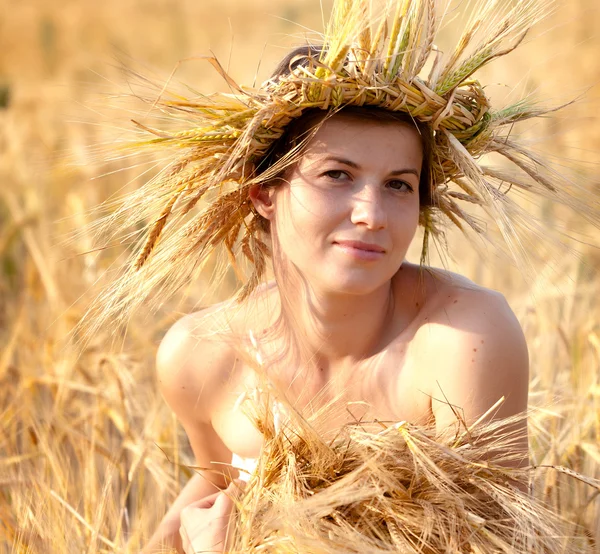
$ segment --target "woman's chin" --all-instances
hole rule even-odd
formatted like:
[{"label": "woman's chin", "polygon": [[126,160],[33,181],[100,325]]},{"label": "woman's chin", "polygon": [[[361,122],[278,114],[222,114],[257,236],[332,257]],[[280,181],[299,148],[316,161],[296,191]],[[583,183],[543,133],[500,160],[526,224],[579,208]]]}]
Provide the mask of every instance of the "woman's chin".
[{"label": "woman's chin", "polygon": [[327,289],[334,293],[348,295],[362,296],[371,294],[385,285],[389,284],[392,277],[388,278],[378,275],[373,275],[372,272],[368,274],[338,274],[327,279]]}]

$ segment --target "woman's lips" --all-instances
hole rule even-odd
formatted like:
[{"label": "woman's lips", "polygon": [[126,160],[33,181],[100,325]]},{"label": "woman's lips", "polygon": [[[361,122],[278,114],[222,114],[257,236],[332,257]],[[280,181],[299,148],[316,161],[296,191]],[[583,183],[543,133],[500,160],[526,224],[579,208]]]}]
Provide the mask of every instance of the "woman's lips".
[{"label": "woman's lips", "polygon": [[356,259],[366,261],[374,261],[379,259],[384,256],[386,250],[376,244],[361,242],[363,241],[335,241],[334,245],[338,246],[344,253]]}]

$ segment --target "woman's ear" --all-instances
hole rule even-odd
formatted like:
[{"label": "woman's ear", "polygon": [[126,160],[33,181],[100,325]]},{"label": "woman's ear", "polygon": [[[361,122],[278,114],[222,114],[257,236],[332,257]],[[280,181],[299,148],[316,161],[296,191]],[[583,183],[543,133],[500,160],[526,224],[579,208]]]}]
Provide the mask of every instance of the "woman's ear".
[{"label": "woman's ear", "polygon": [[267,187],[257,184],[250,187],[248,194],[257,212],[266,219],[271,220],[275,209],[273,201],[273,197],[275,192],[274,187]]}]

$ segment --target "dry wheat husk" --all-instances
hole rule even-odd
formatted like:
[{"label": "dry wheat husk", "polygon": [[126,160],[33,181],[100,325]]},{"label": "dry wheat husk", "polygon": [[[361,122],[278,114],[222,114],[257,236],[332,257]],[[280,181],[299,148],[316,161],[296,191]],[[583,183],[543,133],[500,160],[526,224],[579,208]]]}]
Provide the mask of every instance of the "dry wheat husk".
[{"label": "dry wheat husk", "polygon": [[[266,440],[255,471],[239,504],[229,552],[283,554],[418,553],[422,554],[471,553],[542,554],[591,552],[590,546],[568,535],[566,523],[526,489],[534,467],[514,468],[517,437],[514,424],[522,417],[459,428],[440,435],[433,428],[406,423],[362,422],[345,426],[333,440],[325,441],[314,425],[292,409],[288,421],[277,432],[271,410],[252,401],[251,410]],[[598,488],[600,482],[587,480],[589,485]]]}]

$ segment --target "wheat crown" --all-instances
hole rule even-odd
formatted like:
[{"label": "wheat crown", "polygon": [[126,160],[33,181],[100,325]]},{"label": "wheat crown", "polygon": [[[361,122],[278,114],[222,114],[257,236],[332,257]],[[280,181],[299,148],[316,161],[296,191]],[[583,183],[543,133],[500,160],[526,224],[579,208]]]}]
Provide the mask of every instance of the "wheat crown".
[{"label": "wheat crown", "polygon": [[[212,252],[221,251],[229,267],[233,265],[242,283],[238,298],[246,298],[259,283],[266,270],[269,250],[262,233],[260,217],[253,211],[248,192],[252,185],[268,182],[295,153],[261,173],[255,170],[291,122],[311,108],[332,113],[347,106],[364,106],[408,114],[415,121],[429,126],[433,137],[429,187],[432,205],[421,211],[421,223],[424,227],[423,260],[427,255],[429,239],[441,237],[444,222],[449,222],[470,235],[483,236],[489,234],[474,209],[488,213],[511,251],[526,250],[521,231],[532,229],[531,216],[513,200],[510,188],[566,204],[586,214],[598,214],[590,199],[579,200],[569,189],[570,183],[552,171],[537,155],[511,137],[512,125],[553,111],[527,99],[499,109],[492,108],[482,85],[474,77],[476,71],[496,58],[510,53],[521,44],[529,28],[547,14],[552,3],[539,0],[480,1],[472,7],[472,15],[453,51],[445,55],[435,47],[436,37],[447,14],[439,0],[389,0],[382,5],[374,0],[335,0],[331,17],[318,50],[308,50],[303,60],[292,60],[288,68],[256,89],[239,86],[213,57],[206,58],[228,83],[231,93],[187,98],[164,91],[152,104],[173,122],[168,130],[137,125],[148,137],[133,144],[134,149],[149,148],[165,153],[168,160],[162,172],[127,198],[101,225],[119,223],[127,227],[143,221],[146,231],[126,268],[112,286],[99,299],[103,314],[124,315],[150,297],[161,301],[194,278]],[[483,163],[482,156],[495,152],[507,162],[496,168]],[[240,260],[246,260],[246,274],[238,271]]]}]

